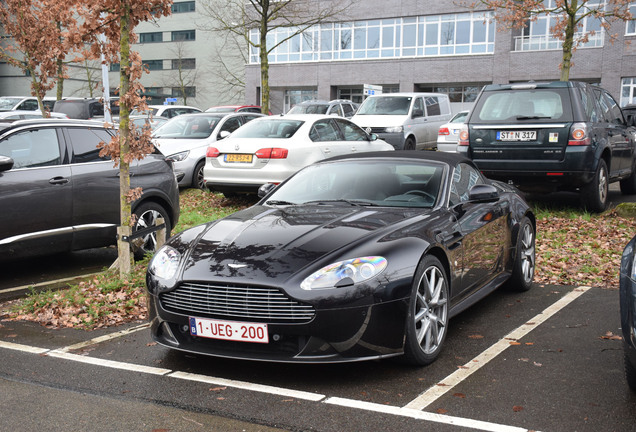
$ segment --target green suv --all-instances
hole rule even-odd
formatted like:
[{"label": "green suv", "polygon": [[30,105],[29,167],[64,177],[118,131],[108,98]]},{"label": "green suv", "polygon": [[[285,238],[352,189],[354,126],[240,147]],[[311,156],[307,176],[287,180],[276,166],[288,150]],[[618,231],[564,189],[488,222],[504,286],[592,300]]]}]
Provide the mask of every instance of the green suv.
[{"label": "green suv", "polygon": [[503,85],[487,85],[481,92],[469,117],[460,134],[457,151],[469,157],[487,177],[508,182],[527,192],[547,192],[566,190],[579,192],[587,209],[600,212],[608,207],[608,184],[619,180],[622,194],[636,194],[635,129],[627,124],[619,106],[610,94],[602,88],[581,82],[560,82],[534,83],[533,82]]}]

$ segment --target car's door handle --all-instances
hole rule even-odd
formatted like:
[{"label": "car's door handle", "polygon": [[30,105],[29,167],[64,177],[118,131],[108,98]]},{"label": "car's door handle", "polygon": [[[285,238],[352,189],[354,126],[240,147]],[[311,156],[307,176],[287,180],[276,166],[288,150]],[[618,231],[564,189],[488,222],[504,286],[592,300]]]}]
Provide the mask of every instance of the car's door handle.
[{"label": "car's door handle", "polygon": [[324,148],[324,153],[330,153],[330,148],[326,147],[328,148]]},{"label": "car's door handle", "polygon": [[60,184],[65,184],[69,183],[69,181],[68,179],[64,177],[59,176],[57,177],[51,178],[49,181],[49,183],[55,185]]}]

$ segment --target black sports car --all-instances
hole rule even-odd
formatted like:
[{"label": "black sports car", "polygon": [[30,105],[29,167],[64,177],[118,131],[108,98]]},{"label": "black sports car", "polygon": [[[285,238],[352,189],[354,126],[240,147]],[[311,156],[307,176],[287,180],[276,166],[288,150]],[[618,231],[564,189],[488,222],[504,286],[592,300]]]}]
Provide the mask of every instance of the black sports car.
[{"label": "black sports car", "polygon": [[270,185],[260,189],[267,194],[258,204],[223,219],[189,229],[170,239],[149,264],[147,280],[152,338],[161,344],[179,350],[232,358],[293,362],[342,362],[403,355],[411,363],[423,365],[432,362],[442,349],[449,319],[503,284],[514,290],[527,290],[532,286],[535,264],[535,218],[530,208],[513,187],[485,179],[470,161],[455,154],[401,151],[368,153],[334,158],[306,167],[277,187]]},{"label": "black sports car", "polygon": [[624,249],[621,262],[619,287],[620,295],[620,306],[621,326],[623,338],[624,354],[624,363],[627,382],[630,388],[636,392],[636,288],[636,263],[635,259],[636,255],[636,235],[627,245]]}]

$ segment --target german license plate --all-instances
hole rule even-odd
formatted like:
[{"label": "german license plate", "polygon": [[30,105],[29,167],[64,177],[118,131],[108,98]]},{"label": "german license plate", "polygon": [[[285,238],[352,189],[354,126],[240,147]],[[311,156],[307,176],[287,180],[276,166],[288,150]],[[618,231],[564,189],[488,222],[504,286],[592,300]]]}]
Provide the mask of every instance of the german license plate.
[{"label": "german license plate", "polygon": [[225,162],[244,163],[251,163],[253,155],[251,154],[226,154],[225,157]]},{"label": "german license plate", "polygon": [[240,322],[189,317],[190,329],[190,333],[195,336],[216,339],[234,341],[260,343],[268,343],[268,335],[267,324],[261,323]]},{"label": "german license plate", "polygon": [[536,140],[536,131],[497,131],[497,140],[502,141],[527,141]]}]

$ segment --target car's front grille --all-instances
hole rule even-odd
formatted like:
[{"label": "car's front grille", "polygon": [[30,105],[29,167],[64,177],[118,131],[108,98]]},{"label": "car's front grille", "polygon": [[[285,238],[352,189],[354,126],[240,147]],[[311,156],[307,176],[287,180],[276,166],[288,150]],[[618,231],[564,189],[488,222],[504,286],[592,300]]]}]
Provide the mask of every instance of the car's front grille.
[{"label": "car's front grille", "polygon": [[316,313],[311,305],[302,304],[288,297],[278,289],[266,287],[240,286],[206,283],[184,282],[175,290],[160,294],[161,305],[165,310],[182,314],[224,319],[279,323],[305,323],[311,321]]}]

